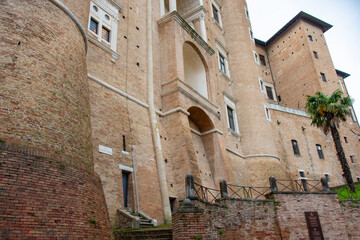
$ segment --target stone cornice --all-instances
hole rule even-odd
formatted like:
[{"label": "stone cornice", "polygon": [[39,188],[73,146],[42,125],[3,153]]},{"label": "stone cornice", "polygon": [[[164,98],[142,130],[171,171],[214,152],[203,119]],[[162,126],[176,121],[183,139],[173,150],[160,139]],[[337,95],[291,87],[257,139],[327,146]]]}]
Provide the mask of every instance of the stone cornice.
[{"label": "stone cornice", "polygon": [[179,23],[179,25],[191,35],[193,39],[199,43],[206,51],[208,53],[212,56],[215,52],[197,32],[181,17],[177,11],[174,11],[170,13],[161,18],[158,22],[158,25],[162,25],[174,19],[175,21]]},{"label": "stone cornice", "polygon": [[306,117],[308,117],[305,111],[297,109],[284,106],[278,104],[268,103],[267,107],[270,109],[279,111],[296,115]]}]

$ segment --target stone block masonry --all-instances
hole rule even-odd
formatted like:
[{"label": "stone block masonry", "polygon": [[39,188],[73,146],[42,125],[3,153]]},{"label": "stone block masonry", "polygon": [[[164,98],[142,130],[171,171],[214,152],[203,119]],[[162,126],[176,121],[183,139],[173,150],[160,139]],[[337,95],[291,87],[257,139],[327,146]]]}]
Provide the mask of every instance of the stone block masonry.
[{"label": "stone block masonry", "polygon": [[72,162],[71,159],[63,159],[35,149],[1,143],[0,150],[0,239],[107,239],[111,239],[111,228],[100,178],[91,171],[86,170],[86,164],[81,164],[77,161]]}]

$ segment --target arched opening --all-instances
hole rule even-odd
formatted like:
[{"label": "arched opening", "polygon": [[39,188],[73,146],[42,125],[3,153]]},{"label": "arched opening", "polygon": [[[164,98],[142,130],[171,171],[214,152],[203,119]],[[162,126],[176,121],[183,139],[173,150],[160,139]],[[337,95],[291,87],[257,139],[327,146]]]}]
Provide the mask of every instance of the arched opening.
[{"label": "arched opening", "polygon": [[207,82],[206,77],[206,68],[203,61],[200,56],[198,52],[195,50],[193,46],[186,42],[185,42],[183,46],[184,71],[184,75],[185,77],[184,81],[188,84],[195,90],[203,96],[207,98],[208,98]]},{"label": "arched opening", "polygon": [[195,152],[196,160],[199,170],[200,180],[201,178],[201,184],[208,187],[213,188],[215,187],[214,180],[214,165],[212,160],[213,158],[213,141],[208,136],[212,134],[207,134],[205,133],[214,128],[214,126],[211,120],[208,116],[202,109],[196,107],[192,107],[187,110],[190,114],[188,118],[192,136],[193,144]]}]

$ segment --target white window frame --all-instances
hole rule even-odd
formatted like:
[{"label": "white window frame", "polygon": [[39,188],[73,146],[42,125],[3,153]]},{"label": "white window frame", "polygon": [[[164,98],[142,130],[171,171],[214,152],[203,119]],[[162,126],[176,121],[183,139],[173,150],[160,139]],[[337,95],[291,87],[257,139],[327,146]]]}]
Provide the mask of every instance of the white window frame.
[{"label": "white window frame", "polygon": [[342,78],[340,77],[338,78],[341,89],[343,93],[345,93],[344,88],[342,82]]},{"label": "white window frame", "polygon": [[249,20],[250,20],[249,12],[247,8],[248,7],[244,7],[245,13],[246,18]]},{"label": "white window frame", "polygon": [[[354,158],[355,157],[355,154],[352,154],[350,155],[350,161],[352,164],[356,164],[355,158]],[[353,158],[351,159],[351,157]],[[353,159],[353,161],[352,160]],[[354,162],[353,162],[354,161]]]},{"label": "white window frame", "polygon": [[254,60],[257,65],[260,65],[259,58],[259,57],[258,53],[254,50],[253,49]]},{"label": "white window frame", "polygon": [[350,107],[350,114],[353,122],[356,122],[356,116],[354,111],[352,107]]},{"label": "white window frame", "polygon": [[[109,46],[111,50],[116,52],[117,40],[117,31],[119,19],[119,12],[122,9],[117,6],[115,6],[106,0],[92,0],[90,3],[90,9],[88,29],[91,35],[92,36],[102,43]],[[98,22],[98,32],[97,34],[90,30],[90,23],[92,18]],[[106,40],[102,38],[102,29],[103,27],[110,31],[110,41],[106,41]],[[98,9],[97,13],[92,6],[96,6]],[[109,20],[106,19],[105,15],[109,16]]]},{"label": "white window frame", "polygon": [[237,117],[236,110],[236,106],[235,102],[228,97],[226,96],[224,96],[225,108],[227,122],[227,126],[230,131],[234,131],[234,130],[230,128],[229,119],[228,113],[227,110],[228,107],[232,109],[233,111],[234,125],[235,129],[235,133],[239,134],[239,130]]},{"label": "white window frame", "polygon": [[299,179],[302,180],[307,180],[308,178],[307,177],[301,177],[301,176],[300,172],[304,173],[304,176],[305,176],[305,171],[301,169],[298,169],[299,175],[300,175]]},{"label": "white window frame", "polygon": [[265,114],[266,118],[269,122],[271,122],[271,118],[270,109],[268,106],[264,105]]},{"label": "white window frame", "polygon": [[[275,93],[275,89],[273,85],[273,84],[268,83],[264,82],[264,92],[266,96],[267,99],[273,101],[277,101],[277,98]],[[270,99],[268,96],[266,89],[266,87],[270,87],[271,88],[274,99]]]},{"label": "white window frame", "polygon": [[250,39],[253,41],[255,41],[253,33],[251,28],[249,26],[248,30],[249,30]]},{"label": "white window frame", "polygon": [[266,95],[265,87],[265,83],[262,78],[259,77],[258,80],[259,78],[259,83],[261,92],[265,94]]},{"label": "white window frame", "polygon": [[[216,39],[216,45],[217,53],[218,63],[219,71],[223,74],[229,78],[230,78],[229,64],[228,59],[228,53],[229,53],[227,49],[223,46],[223,44]],[[221,54],[224,58],[225,68],[226,72],[224,73],[221,69],[220,59],[219,54]]]},{"label": "white window frame", "polygon": [[[221,29],[222,27],[222,22],[221,11],[221,7],[220,2],[219,4],[217,0],[212,0],[211,3],[212,4],[211,7],[211,13],[213,21],[218,24]],[[219,22],[215,19],[213,11],[213,6],[215,7],[218,13]]]}]

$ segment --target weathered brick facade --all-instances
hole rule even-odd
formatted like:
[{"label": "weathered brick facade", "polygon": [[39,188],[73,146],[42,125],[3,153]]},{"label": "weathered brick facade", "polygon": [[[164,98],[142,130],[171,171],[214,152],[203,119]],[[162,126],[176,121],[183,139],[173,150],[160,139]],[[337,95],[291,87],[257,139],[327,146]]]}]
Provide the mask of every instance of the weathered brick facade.
[{"label": "weathered brick facade", "polygon": [[32,148],[22,147],[14,145],[1,144],[0,163],[0,186],[1,190],[0,199],[0,239],[7,239],[111,239],[111,228],[101,182],[98,176],[85,165],[72,158],[68,159]]},{"label": "weathered brick facade", "polygon": [[[176,0],[151,0],[151,28],[146,24],[149,17],[145,1],[101,0],[30,0],[5,0],[0,2],[0,140],[15,149],[30,149],[36,153],[47,153],[40,159],[60,159],[57,164],[75,166],[71,179],[94,185],[91,192],[80,194],[81,187],[76,188],[80,195],[64,190],[63,201],[81,205],[80,196],[91,199],[94,192],[102,194],[101,187],[105,197],[96,196],[97,205],[107,208],[111,226],[116,227],[116,213],[118,209],[140,210],[161,223],[165,222],[168,199],[175,208],[185,196],[184,178],[187,173],[193,174],[196,183],[217,189],[220,179],[232,184],[252,186],[267,186],[269,177],[274,176],[279,179],[297,179],[302,169],[306,177],[317,179],[329,173],[331,186],[343,184],[342,173],[331,137],[310,126],[311,121],[304,112],[305,96],[320,91],[328,94],[344,83],[344,76],[335,71],[324,36],[330,25],[306,13],[300,13],[269,41],[265,42],[252,38],[250,21],[245,0]],[[360,134],[358,123],[349,117],[346,123],[341,124],[340,131],[346,157],[353,156],[355,162],[349,164],[354,177],[359,176]],[[29,175],[24,175],[23,184],[28,180],[36,183],[36,177],[25,169],[27,158],[21,150],[17,161]],[[43,187],[51,188],[57,178],[61,183],[67,175],[54,170],[53,180]],[[246,208],[256,211],[252,203],[239,203],[233,205],[246,213]],[[295,156],[291,144],[292,139],[299,144],[300,154]],[[315,144],[322,146],[325,159],[319,159]],[[2,172],[12,171],[17,174],[15,166],[7,169],[0,165]],[[243,234],[230,229],[224,235]],[[325,73],[329,81],[323,83],[320,73]],[[153,76],[153,97],[148,87]],[[273,100],[269,97],[266,87],[272,88]],[[100,176],[102,187],[97,181],[93,171]],[[35,171],[53,167],[48,163]],[[152,70],[147,60],[152,52]],[[24,196],[25,202],[32,198],[30,193]],[[254,223],[260,228],[264,223],[259,220]],[[14,197],[7,205],[17,204]],[[313,51],[319,53],[319,59],[314,58]],[[251,227],[244,225],[242,229],[247,232]],[[273,225],[270,210],[264,218],[270,217]],[[13,150],[2,157],[17,153]],[[83,177],[90,171],[92,177]],[[84,220],[85,211],[79,215]],[[263,55],[265,64],[259,61]],[[313,42],[307,37],[311,33]]]}]

